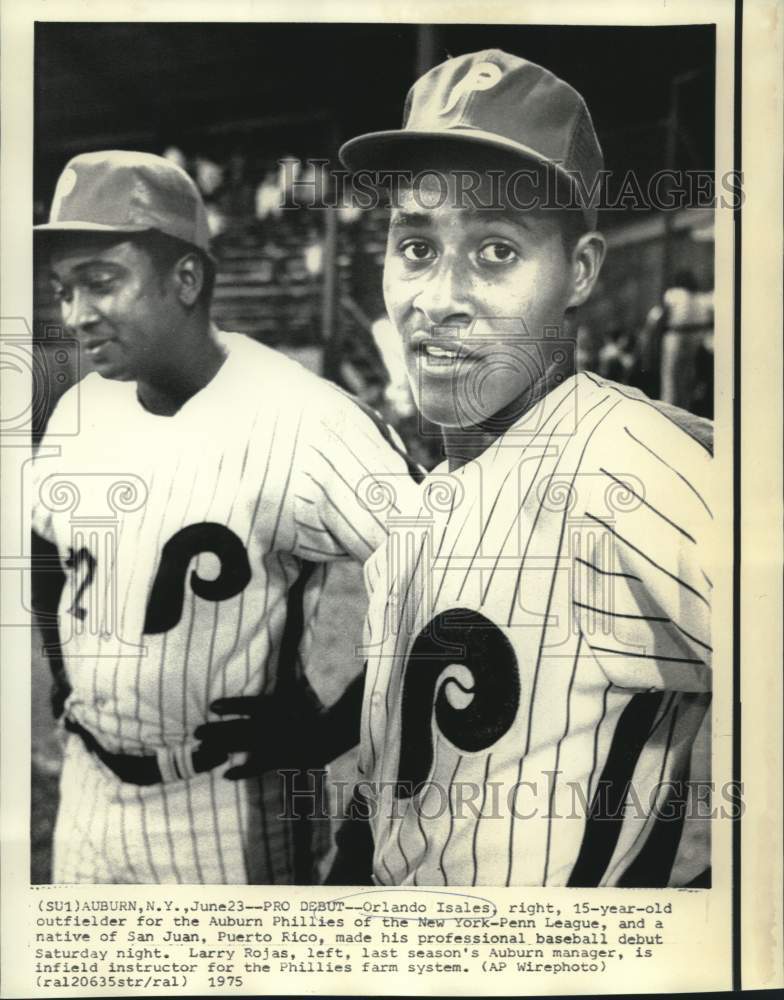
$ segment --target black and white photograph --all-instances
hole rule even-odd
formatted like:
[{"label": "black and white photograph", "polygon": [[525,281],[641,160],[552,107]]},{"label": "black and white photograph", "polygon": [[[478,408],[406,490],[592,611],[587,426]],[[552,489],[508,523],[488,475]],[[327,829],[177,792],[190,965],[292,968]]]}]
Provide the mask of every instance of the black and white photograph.
[{"label": "black and white photograph", "polygon": [[711,596],[715,203],[737,197],[733,178],[714,176],[715,28],[485,25],[38,23],[35,33],[34,342],[41,380],[35,387],[32,881],[110,883],[710,887],[710,800]]},{"label": "black and white photograph", "polygon": [[0,787],[2,996],[139,995],[605,995],[771,986],[782,954],[781,876],[781,560],[781,184],[769,167],[781,152],[782,82],[773,69],[784,33],[772,0],[648,0],[592,6],[571,0],[399,5],[224,0],[110,6],[99,0],[11,0],[0,14],[0,177],[2,549]]}]

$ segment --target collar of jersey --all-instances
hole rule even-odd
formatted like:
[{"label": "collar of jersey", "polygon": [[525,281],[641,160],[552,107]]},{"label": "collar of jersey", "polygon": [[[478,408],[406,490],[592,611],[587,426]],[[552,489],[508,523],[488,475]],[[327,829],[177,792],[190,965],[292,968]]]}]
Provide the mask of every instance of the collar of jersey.
[{"label": "collar of jersey", "polygon": [[[502,434],[487,446],[487,448],[473,459],[451,472],[448,467],[448,458],[431,470],[427,476],[460,475],[475,463],[492,462],[503,450],[514,442],[522,450],[534,441],[541,442],[541,437],[536,431],[545,423],[553,412],[565,399],[568,394],[578,391],[578,386],[582,386],[583,381],[578,373],[566,379],[544,395],[524,414]],[[527,441],[518,443],[515,439],[520,439],[525,432],[528,436]],[[568,404],[564,404],[563,409],[566,414]]]}]

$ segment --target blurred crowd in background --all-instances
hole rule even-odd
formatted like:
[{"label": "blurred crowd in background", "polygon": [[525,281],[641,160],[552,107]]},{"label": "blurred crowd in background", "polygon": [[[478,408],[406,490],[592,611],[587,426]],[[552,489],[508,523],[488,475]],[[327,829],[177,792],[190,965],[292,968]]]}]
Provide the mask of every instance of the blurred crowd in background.
[{"label": "blurred crowd in background", "polygon": [[[236,154],[223,164],[201,156],[189,159],[176,146],[160,151],[189,171],[207,202],[218,271],[213,310],[217,326],[242,332],[278,348],[337,381],[377,409],[400,430],[408,444],[427,467],[439,460],[437,434],[420,434],[396,334],[386,317],[380,288],[388,216],[386,208],[360,209],[347,201],[332,208],[294,207],[298,183],[303,191],[312,191],[314,170],[324,170],[323,186],[329,186],[326,168],[291,160],[254,177],[244,159]],[[564,337],[574,348],[576,365],[708,417],[712,416],[713,380],[713,311],[712,274],[713,228],[711,214],[697,209],[679,212],[670,249],[678,263],[671,282],[659,292],[665,236],[663,226],[633,221],[608,230],[609,250],[604,272],[592,299],[574,318]],[[325,275],[329,252],[334,254],[334,314],[330,342],[323,340]],[[58,313],[49,296],[45,274],[41,272],[37,292],[37,320],[51,331],[57,329]],[[333,214],[328,234],[326,214]]]},{"label": "blurred crowd in background", "polygon": [[[214,59],[212,90],[247,96],[249,68],[239,58],[241,36],[215,25],[211,45],[203,30],[184,35],[184,26],[133,26],[139,68],[111,66],[103,42],[125,38],[121,24],[86,33],[75,26],[48,26],[37,47],[41,56],[37,110],[36,222],[46,218],[53,181],[71,154],[90,148],[144,148],[172,159],[192,174],[207,204],[218,268],[213,314],[219,327],[243,332],[292,355],[379,409],[399,430],[416,457],[429,468],[440,459],[437,433],[418,424],[395,333],[385,315],[381,286],[388,211],[381,207],[364,210],[331,187],[338,139],[368,127],[396,127],[405,90],[396,83],[378,107],[344,121],[342,106],[361,103],[362,87],[340,96],[340,108],[316,111],[313,126],[300,106],[308,92],[316,103],[322,98],[293,79],[287,91],[278,66],[271,74],[277,118],[228,121],[242,103],[213,113],[218,124],[201,124],[196,110],[184,102],[199,95],[167,88],[168,112],[153,104],[160,119],[150,132],[122,131],[136,113],[127,91],[155,71],[166,30],[182,45],[182,73],[189,61]],[[576,368],[590,370],[711,418],[713,406],[713,210],[683,207],[672,212],[605,212],[599,219],[608,241],[608,256],[594,296],[571,318],[563,336],[575,351]],[[687,27],[656,35],[637,35],[625,58],[651,61],[638,72],[660,77],[646,114],[664,116],[640,123],[646,104],[641,92],[628,107],[599,73],[575,81],[592,107],[609,166],[651,172],[663,167],[712,167],[712,157],[712,67],[704,65],[713,40]],[[87,370],[60,324],[44,268],[37,261],[33,328],[46,383],[38,418],[39,430],[59,393]],[[411,62],[394,70],[408,81],[444,56],[477,47],[472,33],[410,27],[387,36]],[[579,52],[583,36],[562,34],[566,29],[483,28],[501,47],[552,66],[557,53],[569,63],[569,44]],[[335,196],[331,208],[298,204],[297,194],[320,187]],[[77,105],[58,115],[46,96],[71,89]],[[118,86],[87,102],[91,72],[104,85],[117,73]],[[352,49],[348,65],[333,52],[329,72],[350,74],[361,49]],[[173,119],[179,110],[190,122],[186,143]],[[314,35],[312,59],[331,58],[317,43],[324,33]],[[75,43],[82,57],[78,76],[70,67]],[[239,77],[233,82],[228,61],[236,50]],[[607,51],[619,49],[608,34]]]}]

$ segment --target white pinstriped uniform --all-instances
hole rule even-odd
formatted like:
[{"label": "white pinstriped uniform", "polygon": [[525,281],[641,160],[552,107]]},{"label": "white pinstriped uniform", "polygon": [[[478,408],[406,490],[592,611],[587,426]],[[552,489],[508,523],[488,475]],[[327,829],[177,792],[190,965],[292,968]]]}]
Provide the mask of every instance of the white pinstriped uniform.
[{"label": "white pinstriped uniform", "polygon": [[667,885],[683,824],[656,818],[678,812],[679,780],[688,778],[691,746],[710,700],[710,571],[705,561],[712,531],[710,454],[706,448],[642,395],[585,373],[564,381],[480,456],[452,474],[435,472],[424,482],[418,515],[403,522],[365,568],[371,595],[366,634],[369,652],[362,725],[359,786],[370,802],[374,840],[374,879],[379,884],[456,885]]},{"label": "white pinstriped uniform", "polygon": [[75,734],[68,738],[54,851],[54,881],[233,883],[292,882],[294,862],[289,824],[277,820],[281,793],[277,777],[237,782],[223,780],[224,767],[183,780],[196,726],[208,719],[207,705],[215,698],[273,691],[293,586],[300,580],[304,635],[298,636],[298,670],[307,659],[313,616],[330,561],[346,557],[364,561],[385,537],[383,521],[360,499],[369,474],[400,476],[402,491],[415,485],[406,477],[406,463],[374,422],[349,396],[280,354],[241,335],[220,333],[228,355],[213,380],[171,417],[153,416],[138,404],[135,383],[110,382],[93,373],[69,392],[79,394],[80,430],[74,438],[59,435],[58,407],[51,419],[36,464],[33,528],[56,545],[69,577],[60,603],[60,628],[71,691],[66,711],[110,752],[157,754],[167,782],[146,787],[123,783],[89,753]]}]

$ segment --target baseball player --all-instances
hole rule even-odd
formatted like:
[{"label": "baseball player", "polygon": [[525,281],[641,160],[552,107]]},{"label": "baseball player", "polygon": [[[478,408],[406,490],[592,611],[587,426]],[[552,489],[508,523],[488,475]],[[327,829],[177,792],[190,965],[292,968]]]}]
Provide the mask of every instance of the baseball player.
[{"label": "baseball player", "polygon": [[[372,474],[396,479],[399,497],[415,487],[404,458],[384,427],[338,388],[247,337],[218,330],[209,320],[213,274],[204,204],[188,175],[166,159],[143,153],[108,151],[72,158],[58,181],[48,225],[36,227],[48,253],[52,283],[66,327],[77,337],[94,370],[59,401],[35,461],[33,523],[39,552],[54,551],[66,579],[55,610],[47,573],[38,594],[49,594],[48,636],[58,627],[54,663],[68,687],[57,694],[67,736],[53,852],[55,882],[291,883],[313,881],[318,848],[304,819],[285,821],[277,765],[322,767],[358,739],[359,708],[349,710],[359,688],[355,683],[334,717],[313,700],[304,677],[313,619],[328,564],[339,559],[366,560],[386,535],[372,501]],[[231,738],[218,746],[201,744],[194,731],[209,720],[230,726],[238,705],[256,728],[256,748],[266,759],[249,761],[231,752]],[[79,429],[73,437],[66,414],[78,409]]]},{"label": "baseball player", "polygon": [[452,58],[423,75],[408,93],[403,130],[362,135],[341,147],[342,160],[351,170],[398,171],[385,260],[384,291],[387,310],[403,343],[411,386],[420,412],[442,428],[446,460],[426,480],[412,517],[393,519],[388,541],[365,567],[371,590],[358,790],[372,833],[372,852],[361,842],[361,815],[346,829],[332,881],[363,881],[351,858],[372,857],[372,881],[382,885],[480,885],[667,886],[682,832],[692,744],[710,700],[712,570],[707,562],[713,515],[709,425],[588,372],[574,374],[573,351],[562,333],[565,314],[587,300],[597,280],[606,248],[589,195],[602,167],[602,152],[582,96],[546,69],[495,49]]}]

